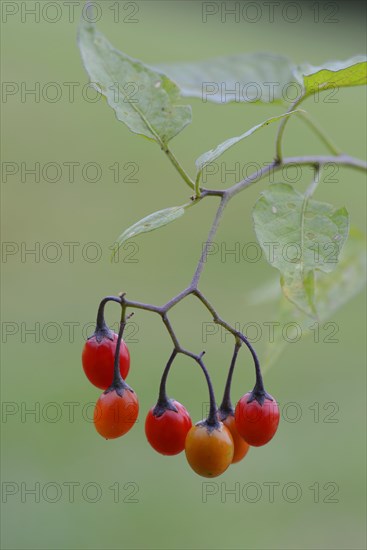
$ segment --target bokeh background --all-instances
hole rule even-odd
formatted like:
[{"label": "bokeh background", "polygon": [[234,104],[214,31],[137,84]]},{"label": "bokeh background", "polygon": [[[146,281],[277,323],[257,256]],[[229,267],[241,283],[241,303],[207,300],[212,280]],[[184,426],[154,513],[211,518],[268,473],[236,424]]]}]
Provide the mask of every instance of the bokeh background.
[{"label": "bokeh background", "polygon": [[[279,401],[283,416],[277,436],[266,448],[252,449],[246,459],[215,480],[203,480],[190,470],[183,454],[171,459],[155,454],[144,438],[144,414],[155,402],[161,373],[172,347],[159,318],[143,312],[136,313],[126,336],[133,360],[128,381],[139,394],[141,413],[136,428],[122,439],[106,442],[97,435],[90,420],[99,391],[88,383],[82,370],[80,356],[86,333],[91,333],[99,300],[104,296],[126,290],[131,299],[161,304],[181,290],[191,277],[215,209],[216,199],[206,201],[169,227],[142,237],[123,251],[118,263],[109,263],[110,245],[125,227],[154,210],[187,202],[187,189],[156,145],[130,133],[102,100],[93,104],[80,93],[87,80],[76,43],[77,24],[83,2],[75,2],[74,20],[69,21],[69,9],[61,1],[62,17],[56,24],[20,12],[2,18],[2,80],[25,88],[40,86],[40,98],[16,92],[2,101],[2,161],[17,163],[20,172],[2,181],[2,236],[12,254],[3,255],[2,304],[2,548],[7,549],[200,549],[365,549],[365,296],[359,295],[332,316],[338,330],[336,343],[323,342],[329,331],[320,326],[320,343],[311,338],[287,345],[284,353],[266,373],[266,387]],[[365,36],[363,4],[302,2],[302,19],[292,24],[282,16],[283,4],[275,8],[273,23],[263,2],[258,3],[263,13],[256,23],[215,16],[202,23],[202,2],[103,2],[99,27],[119,49],[146,62],[192,60],[241,52],[271,51],[317,65],[331,59],[344,59],[365,51]],[[277,320],[276,303],[251,304],[252,293],[277,275],[264,260],[254,263],[216,254],[208,262],[200,285],[227,320],[233,323],[257,322],[264,332],[257,345],[261,357],[267,340],[264,322]],[[237,135],[270,116],[283,112],[281,106],[241,104],[221,106],[192,100],[193,123],[172,142],[172,149],[192,175],[195,158],[229,136]],[[331,134],[343,150],[362,159],[365,151],[365,92],[363,88],[339,90],[334,103],[309,101],[304,105]],[[220,399],[233,344],[219,332],[203,340],[203,323],[210,321],[204,310],[191,298],[172,311],[172,321],[184,345],[197,352],[205,347],[207,364]],[[335,183],[325,183],[317,190],[317,198],[348,207],[353,224],[363,230],[365,223],[365,179],[363,174],[340,168]],[[266,181],[242,193],[228,208],[217,237],[218,244],[229,249],[255,240],[250,211]],[[180,356],[169,379],[169,393],[186,405],[195,421],[201,419],[207,407],[207,388],[197,366]],[[275,124],[233,149],[223,159],[230,168],[235,162],[268,162],[273,156]],[[325,148],[300,121],[291,120],[284,145],[289,154],[324,153]],[[237,399],[254,384],[250,356],[243,350],[234,381],[233,400]],[[30,167],[37,162],[43,167],[52,161],[63,169],[59,180],[51,183],[52,173],[36,182],[31,174],[21,178],[21,162]],[[44,99],[42,90],[52,81],[62,87],[62,96],[55,103]],[[92,184],[93,170],[85,177],[81,169],[90,162],[99,163],[101,178]],[[134,23],[112,20],[119,3],[122,17],[137,10]],[[75,179],[71,183],[65,163],[76,162]],[[107,316],[110,323],[117,322],[118,310],[111,304]],[[35,2],[1,2],[20,9],[22,4],[31,9]],[[311,176],[306,170],[296,187],[303,189]],[[120,163],[120,182],[115,182],[111,166]],[[74,101],[69,98],[66,83],[76,83]],[[132,167],[136,167],[135,182],[128,181]],[[233,184],[234,176],[228,175],[225,184]],[[36,255],[24,253],[35,248]]]}]

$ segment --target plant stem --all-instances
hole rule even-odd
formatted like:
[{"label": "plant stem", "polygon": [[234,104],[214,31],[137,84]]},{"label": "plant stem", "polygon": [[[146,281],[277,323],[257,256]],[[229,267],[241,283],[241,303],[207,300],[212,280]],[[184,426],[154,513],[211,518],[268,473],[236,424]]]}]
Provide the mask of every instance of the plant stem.
[{"label": "plant stem", "polygon": [[122,337],[124,330],[126,324],[124,319],[121,319],[120,324],[117,342],[116,345],[114,361],[114,375],[112,385],[117,388],[120,388],[123,382],[124,382],[121,376],[119,363],[120,355],[120,350]]},{"label": "plant stem", "polygon": [[255,387],[260,391],[264,392],[264,385],[260,367],[260,364],[256,353],[253,347],[252,346],[244,336],[242,333],[238,332],[238,336],[247,346],[253,358],[254,362],[256,378],[256,382]]},{"label": "plant stem", "polygon": [[162,313],[162,308],[158,306],[155,306],[151,304],[149,304],[133,301],[127,300],[123,297],[122,302],[126,308],[140,309],[160,314]]},{"label": "plant stem", "polygon": [[166,383],[169,372],[172,364],[177,354],[177,350],[175,349],[174,349],[168,361],[163,373],[160,384],[159,395],[157,405],[159,408],[163,408],[167,406],[168,402],[168,399],[166,391]]},{"label": "plant stem", "polygon": [[255,371],[260,371],[260,366],[258,358],[256,353],[254,349],[248,339],[241,332],[236,330],[219,316],[214,308],[203,294],[202,294],[198,289],[194,291],[194,295],[198,298],[213,316],[213,321],[218,324],[224,328],[233,335],[236,339],[239,338],[246,346],[249,350],[253,358],[255,366]]},{"label": "plant stem", "polygon": [[316,166],[315,168],[315,172],[314,177],[311,183],[307,189],[306,188],[305,196],[308,200],[312,197],[318,186],[320,182],[320,166]]},{"label": "plant stem", "polygon": [[181,347],[177,338],[170,322],[166,314],[164,314],[163,316],[162,314],[162,319],[169,334],[175,347],[176,351],[181,351]]},{"label": "plant stem", "polygon": [[121,301],[119,297],[111,296],[107,296],[100,302],[97,314],[96,325],[96,331],[101,330],[108,330],[108,328],[105,321],[104,314],[105,306],[109,301],[113,301],[120,304],[121,306]]},{"label": "plant stem", "polygon": [[290,157],[284,158],[282,162],[276,161],[263,167],[226,190],[226,194],[230,199],[242,190],[259,181],[269,174],[274,173],[286,166],[295,165],[322,166],[332,164],[347,166],[362,171],[367,171],[367,163],[359,159],[343,154],[338,156],[310,156]]},{"label": "plant stem", "polygon": [[322,128],[316,123],[308,113],[303,111],[299,111],[299,114],[302,118],[305,123],[315,132],[330,151],[334,155],[338,156],[342,154],[342,152],[333,142],[326,134]]},{"label": "plant stem", "polygon": [[[164,385],[171,364],[177,354],[181,353],[195,360],[201,367],[207,379],[210,397],[210,412],[208,418],[208,422],[213,424],[217,422],[215,398],[209,375],[201,359],[202,355],[197,355],[181,347],[180,343],[166,313],[190,294],[195,295],[212,315],[214,322],[220,325],[233,335],[236,341],[234,354],[228,375],[225,393],[223,399],[224,404],[230,406],[230,387],[237,354],[242,342],[247,346],[253,358],[256,374],[255,393],[265,396],[265,391],[258,358],[254,349],[246,336],[222,319],[204,295],[198,290],[198,285],[210,247],[220,223],[224,211],[230,199],[243,190],[272,172],[278,171],[286,166],[295,165],[313,166],[317,172],[315,179],[308,190],[309,196],[313,193],[318,182],[320,168],[324,165],[333,163],[363,171],[367,171],[367,163],[359,159],[343,154],[324,156],[309,156],[281,158],[281,141],[285,124],[289,118],[284,118],[278,130],[277,143],[277,160],[250,175],[241,181],[224,190],[201,189],[201,195],[195,197],[193,204],[208,196],[220,197],[220,203],[217,210],[190,285],[162,306],[127,300],[124,293],[119,298],[107,296],[100,304],[96,323],[102,323],[104,307],[108,301],[114,301],[120,303],[122,307],[122,315],[118,342],[116,348],[114,371],[114,383],[119,376],[122,381],[119,371],[119,351],[123,330],[126,323],[125,312],[127,308],[146,310],[160,315],[174,345],[174,351],[166,367]],[[168,149],[163,149],[191,189],[196,187],[173,155]],[[291,110],[301,102],[302,98],[292,105]]]},{"label": "plant stem", "polygon": [[[149,311],[160,315],[172,340],[177,353],[182,353],[196,360],[198,356],[182,348],[166,313],[190,294],[194,294],[204,305],[213,316],[214,322],[222,326],[236,338],[241,340],[248,348],[253,358],[255,367],[258,388],[263,386],[259,362],[254,349],[246,337],[221,318],[206,298],[198,289],[198,283],[203,270],[205,261],[225,208],[231,198],[254,183],[261,180],[267,175],[286,166],[297,164],[318,167],[332,163],[346,166],[363,171],[367,170],[367,163],[359,159],[344,154],[337,156],[309,156],[284,158],[282,162],[275,161],[259,170],[225,190],[202,190],[201,199],[207,196],[219,196],[221,200],[211,227],[190,285],[162,306],[127,300],[123,294],[120,299],[121,306]],[[114,297],[108,297],[100,303],[103,311],[103,304],[110,300],[119,301]]]},{"label": "plant stem", "polygon": [[305,156],[285,157],[282,163],[282,166],[297,164],[302,165],[311,165],[315,166],[319,165],[334,164],[346,166],[359,170],[363,171],[367,171],[367,163],[364,161],[350,156],[346,154],[342,154],[337,156],[328,155],[314,156]]},{"label": "plant stem", "polygon": [[208,372],[200,356],[196,356],[196,360],[202,369],[204,373],[207,383],[208,387],[210,404],[209,413],[206,421],[208,425],[214,427],[218,425],[217,409],[214,392],[211,380]]},{"label": "plant stem", "polygon": [[[279,125],[276,140],[276,152],[275,159],[279,164],[282,160],[282,140],[285,128],[289,118],[292,117],[286,117],[281,120]],[[305,98],[302,96],[295,100],[287,112],[288,113],[296,109],[300,104],[303,100]]]},{"label": "plant stem", "polygon": [[195,185],[194,183],[181,165],[171,150],[166,146],[163,149],[167,156],[171,162],[183,179],[188,186],[193,190],[195,189]]},{"label": "plant stem", "polygon": [[220,411],[226,415],[233,414],[233,408],[231,400],[231,387],[233,375],[234,370],[239,350],[241,346],[241,342],[238,340],[236,340],[234,351],[229,370],[223,396],[222,402],[220,406]]},{"label": "plant stem", "polygon": [[195,195],[196,197],[200,197],[201,196],[200,181],[200,175],[201,177],[200,171],[197,175],[195,182]]},{"label": "plant stem", "polygon": [[191,282],[191,287],[196,288],[206,260],[210,245],[212,244],[214,236],[217,230],[222,216],[229,199],[226,193],[222,197],[218,208],[213,222],[203,249],[195,272]]},{"label": "plant stem", "polygon": [[165,312],[169,311],[172,307],[178,303],[187,296],[193,292],[192,286],[189,286],[189,287],[185,289],[176,296],[166,303],[161,309]]}]

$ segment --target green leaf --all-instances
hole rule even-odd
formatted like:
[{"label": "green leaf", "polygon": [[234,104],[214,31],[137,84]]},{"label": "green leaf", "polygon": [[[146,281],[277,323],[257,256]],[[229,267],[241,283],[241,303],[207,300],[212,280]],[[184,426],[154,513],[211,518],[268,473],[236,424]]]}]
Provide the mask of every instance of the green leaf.
[{"label": "green leaf", "polygon": [[125,230],[117,239],[115,248],[113,252],[113,257],[124,242],[140,234],[153,231],[170,223],[182,216],[184,214],[186,205],[182,206],[172,207],[155,212],[140,220]]},{"label": "green leaf", "polygon": [[298,192],[291,185],[281,183],[272,185],[264,191],[256,203],[253,210],[254,229],[267,261],[281,272],[281,285],[285,297],[310,316],[316,316],[314,289],[315,285],[314,276],[315,270],[329,273],[335,269],[337,264],[339,255],[348,233],[349,221],[348,214],[345,208],[336,209],[333,205],[312,200]]},{"label": "green leaf", "polygon": [[160,63],[154,67],[159,70],[164,72],[180,86],[182,95],[188,97],[194,97],[218,103],[239,102],[283,102],[284,89],[291,83],[295,81],[293,74],[294,65],[286,57],[264,53],[255,53],[249,54],[243,53],[224,57],[213,58],[194,62]]},{"label": "green leaf", "polygon": [[283,295],[291,302],[297,305],[302,311],[306,312],[310,317],[317,317],[316,307],[314,303],[314,271],[303,271],[301,266],[299,265],[295,267],[294,271],[289,271],[282,274],[280,279]]},{"label": "green leaf", "polygon": [[328,319],[330,315],[357,294],[365,287],[366,279],[366,236],[355,228],[351,228],[348,239],[342,251],[339,262],[335,270],[331,274],[317,273],[316,286],[316,299],[318,307],[318,313],[321,321]]},{"label": "green leaf", "polygon": [[296,71],[299,79],[303,85],[305,95],[310,95],[319,91],[326,90],[332,88],[347,87],[367,84],[367,67],[366,56],[357,56],[345,61],[340,61],[328,62],[321,66],[316,67],[308,64],[301,65]]},{"label": "green leaf", "polygon": [[[319,322],[323,323],[332,317],[330,316],[365,288],[367,274],[366,263],[366,237],[357,228],[351,228],[348,239],[341,253],[339,262],[335,270],[330,274],[316,272],[316,285],[315,298],[318,306]],[[287,346],[287,342],[282,333],[282,328],[289,323],[298,323],[297,334],[302,338],[315,334],[314,329],[314,324],[305,313],[301,311],[286,299],[281,298],[276,318],[280,325],[279,329],[274,331],[274,340],[266,343],[263,366],[267,368],[274,364],[283,351]],[[263,294],[273,292],[274,285],[272,284],[263,288],[263,292],[257,291],[259,297]]]},{"label": "green leaf", "polygon": [[247,137],[251,135],[260,129],[264,127],[285,117],[287,117],[295,113],[304,112],[300,110],[294,110],[296,111],[291,111],[284,114],[272,117],[257,125],[252,128],[241,135],[236,137],[230,138],[220,144],[215,148],[203,154],[196,160],[197,174],[199,175],[206,166],[215,160],[231,147]]},{"label": "green leaf", "polygon": [[95,25],[82,20],[79,27],[78,42],[85,68],[94,87],[106,97],[108,103],[114,110],[118,119],[126,124],[130,130],[157,142],[162,146],[166,144],[191,122],[191,107],[186,105],[179,105],[180,94],[177,85],[164,75],[154,71],[138,61],[115,49],[102,34],[96,29]]}]

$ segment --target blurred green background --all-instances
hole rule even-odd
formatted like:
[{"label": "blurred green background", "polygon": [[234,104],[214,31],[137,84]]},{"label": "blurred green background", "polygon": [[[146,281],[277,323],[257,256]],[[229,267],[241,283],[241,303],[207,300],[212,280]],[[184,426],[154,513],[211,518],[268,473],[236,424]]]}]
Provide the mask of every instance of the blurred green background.
[{"label": "blurred green background", "polygon": [[[208,200],[169,227],[137,239],[132,248],[125,248],[118,263],[109,263],[110,245],[125,227],[154,210],[187,202],[187,189],[156,145],[130,133],[103,101],[87,102],[80,91],[87,82],[76,43],[77,23],[83,3],[75,2],[75,19],[69,22],[69,9],[61,1],[62,18],[52,25],[52,9],[37,23],[30,14],[22,21],[20,12],[2,20],[2,80],[30,89],[40,82],[40,101],[29,95],[22,99],[20,91],[2,100],[2,161],[17,163],[20,172],[2,181],[2,233],[9,255],[3,257],[2,304],[2,547],[8,549],[208,549],[365,549],[365,304],[360,294],[332,317],[338,328],[337,343],[323,343],[328,332],[321,325],[319,344],[309,339],[288,345],[284,354],[265,375],[267,389],[279,400],[283,416],[277,436],[266,448],[252,449],[246,459],[215,480],[203,480],[190,470],[183,454],[172,459],[155,454],[144,438],[144,416],[155,402],[161,373],[172,347],[158,317],[137,311],[127,337],[133,365],[128,380],[138,393],[141,410],[138,424],[125,438],[106,442],[96,434],[90,419],[99,391],[86,381],[80,359],[87,324],[90,334],[100,298],[124,290],[131,299],[161,304],[185,287],[192,274],[218,201]],[[202,2],[120,2],[122,17],[138,6],[137,23],[114,22],[111,7],[119,2],[99,2],[103,14],[98,26],[119,49],[146,62],[198,59],[241,52],[270,51],[316,65],[331,59],[345,59],[365,50],[363,6],[337,2],[336,22],[323,22],[331,10],[322,3],[302,3],[302,18],[296,23],[285,22],[278,7],[272,24],[264,2],[259,22],[221,20],[217,15],[202,23]],[[276,274],[264,261],[254,263],[216,254],[208,262],[200,285],[225,319],[233,323],[257,322],[264,330],[258,345],[260,359],[266,342],[265,322],[278,320],[275,305],[249,306],[251,293]],[[270,116],[283,112],[281,106],[240,104],[220,106],[193,100],[193,124],[172,142],[172,148],[192,176],[195,157],[227,138],[239,134]],[[365,150],[365,89],[339,90],[334,103],[309,101],[304,105],[347,153],[363,158]],[[203,340],[203,323],[210,320],[200,305],[189,299],[172,312],[172,321],[184,345],[197,352],[204,349],[219,401],[233,344],[218,333]],[[340,168],[335,183],[325,183],[317,190],[317,198],[348,207],[353,224],[363,230],[365,223],[365,179],[363,174]],[[201,372],[188,359],[179,357],[169,380],[169,393],[188,407],[194,421],[201,419],[207,406],[207,392]],[[255,240],[251,219],[252,207],[266,181],[242,193],[228,208],[216,240],[228,248]],[[233,149],[223,159],[229,164],[272,160],[275,124]],[[326,149],[298,120],[291,120],[284,145],[289,154],[322,154]],[[250,356],[243,350],[234,381],[233,400],[237,399],[254,384]],[[20,162],[30,167],[38,161],[42,167],[53,161],[63,168],[61,178],[54,183],[28,175],[22,183]],[[62,98],[52,103],[41,96],[45,86],[53,81],[62,88]],[[92,184],[81,170],[89,162],[98,163],[103,176]],[[122,181],[132,170],[126,163],[137,165],[136,182]],[[66,163],[76,162],[75,181],[70,183]],[[120,162],[120,181],[115,183],[110,166]],[[79,83],[72,102],[65,83]],[[118,311],[112,304],[108,312],[109,323],[117,321]],[[307,170],[296,184],[301,190],[310,180]],[[1,2],[20,8],[24,3],[29,9],[35,2]],[[39,247],[35,257],[23,251]],[[274,487],[274,498],[269,497],[269,484]],[[319,22],[312,5],[319,5]],[[227,176],[226,185],[234,183],[234,176]]]}]

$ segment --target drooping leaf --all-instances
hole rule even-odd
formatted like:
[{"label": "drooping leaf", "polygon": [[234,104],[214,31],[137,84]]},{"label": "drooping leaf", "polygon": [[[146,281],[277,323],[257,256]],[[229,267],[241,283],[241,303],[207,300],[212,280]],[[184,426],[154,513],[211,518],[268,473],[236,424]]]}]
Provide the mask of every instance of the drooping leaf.
[{"label": "drooping leaf", "polygon": [[179,105],[180,95],[178,86],[164,75],[152,70],[139,61],[131,58],[113,47],[104,36],[96,28],[94,24],[89,23],[82,19],[79,28],[78,41],[84,66],[94,87],[105,96],[109,104],[114,110],[118,119],[126,124],[131,131],[156,141],[162,146],[166,144],[191,122],[191,106]]},{"label": "drooping leaf", "polygon": [[139,235],[140,234],[153,231],[170,223],[182,216],[185,211],[185,206],[178,206],[164,209],[153,213],[140,220],[128,228],[120,235],[116,241],[113,256],[114,256],[123,243],[130,239]]},{"label": "drooping leaf", "polygon": [[289,301],[295,304],[303,311],[312,316],[317,316],[316,307],[314,301],[314,293],[315,289],[314,282],[314,271],[310,270],[305,271],[300,263],[295,265],[294,270],[288,271],[281,275],[280,281],[283,294]]},{"label": "drooping leaf", "polygon": [[239,102],[284,102],[284,92],[289,84],[295,81],[293,74],[294,65],[286,57],[265,53],[244,53],[225,57],[214,58],[193,62],[160,63],[153,66],[166,74],[180,86],[182,95],[188,97],[194,97],[218,103]]},{"label": "drooping leaf", "polygon": [[205,167],[215,160],[231,147],[247,137],[251,135],[260,129],[264,127],[285,117],[290,116],[295,113],[302,112],[299,110],[295,110],[278,116],[272,117],[257,125],[252,128],[241,135],[236,137],[230,138],[223,142],[213,149],[201,155],[196,161],[197,174],[200,174]]},{"label": "drooping leaf", "polygon": [[268,262],[280,271],[282,289],[285,297],[296,305],[310,316],[315,316],[317,312],[314,293],[314,271],[317,270],[329,273],[335,269],[341,249],[347,237],[349,222],[348,214],[345,208],[336,209],[333,205],[309,199],[297,191],[290,185],[281,183],[272,185],[262,193],[254,207],[253,214],[255,232]]},{"label": "drooping leaf", "polygon": [[345,61],[336,61],[328,62],[321,66],[315,66],[304,64],[297,68],[295,72],[304,88],[304,95],[310,95],[319,91],[335,88],[357,86],[367,84],[367,60],[366,56],[357,56]]},{"label": "drooping leaf", "polygon": [[366,236],[355,228],[351,228],[336,269],[331,273],[327,274],[320,272],[316,274],[316,299],[319,317],[321,321],[327,320],[331,314],[347,302],[357,294],[365,287],[366,281]]},{"label": "drooping leaf", "polygon": [[[332,273],[315,272],[315,301],[317,305],[319,323],[324,323],[330,319],[335,312],[365,288],[367,275],[366,256],[366,248],[367,244],[366,237],[358,229],[351,227],[348,238],[341,252],[338,264]],[[280,294],[278,282],[274,280],[255,290],[247,299],[247,303],[252,306],[262,305],[268,302],[279,303],[275,317],[278,324],[272,333],[272,339],[267,339],[262,364],[267,369],[275,363],[288,344],[287,340],[284,335],[283,329],[287,325],[291,328],[290,323],[296,323],[297,327],[296,340],[315,334],[315,323],[302,311],[287,300]],[[288,338],[292,339],[291,331]]]}]

